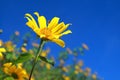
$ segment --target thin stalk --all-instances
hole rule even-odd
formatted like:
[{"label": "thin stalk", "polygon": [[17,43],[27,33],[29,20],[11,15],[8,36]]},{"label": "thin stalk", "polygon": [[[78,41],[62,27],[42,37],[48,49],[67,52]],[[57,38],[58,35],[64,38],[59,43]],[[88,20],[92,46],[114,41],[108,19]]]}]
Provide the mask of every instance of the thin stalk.
[{"label": "thin stalk", "polygon": [[32,74],[34,70],[36,63],[37,65],[37,61],[38,59],[40,54],[41,54],[43,46],[44,46],[45,42],[45,41],[41,39],[41,41],[39,47],[37,51],[36,57],[35,57],[31,71],[29,78],[29,80],[31,80]]}]

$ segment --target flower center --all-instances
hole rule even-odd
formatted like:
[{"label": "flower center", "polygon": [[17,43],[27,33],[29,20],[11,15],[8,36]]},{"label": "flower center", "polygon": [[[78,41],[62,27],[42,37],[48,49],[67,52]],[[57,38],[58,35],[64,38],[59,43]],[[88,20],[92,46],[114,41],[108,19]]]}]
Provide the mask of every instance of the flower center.
[{"label": "flower center", "polygon": [[14,79],[18,79],[18,75],[16,73],[12,73],[12,76]]},{"label": "flower center", "polygon": [[44,28],[40,30],[40,34],[42,35],[42,38],[46,38],[47,39],[50,35],[51,37],[51,30],[48,29],[48,28]]}]

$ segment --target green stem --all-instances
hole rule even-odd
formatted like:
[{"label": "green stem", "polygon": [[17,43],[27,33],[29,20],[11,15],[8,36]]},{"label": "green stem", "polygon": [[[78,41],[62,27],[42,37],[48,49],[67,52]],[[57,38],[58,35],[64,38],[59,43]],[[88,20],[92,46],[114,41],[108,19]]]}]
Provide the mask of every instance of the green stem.
[{"label": "green stem", "polygon": [[37,65],[37,61],[38,59],[40,54],[41,54],[43,46],[44,46],[45,42],[45,41],[41,39],[41,41],[39,47],[37,51],[36,57],[35,57],[31,71],[29,78],[29,80],[31,80],[32,74],[34,70],[36,63]]}]

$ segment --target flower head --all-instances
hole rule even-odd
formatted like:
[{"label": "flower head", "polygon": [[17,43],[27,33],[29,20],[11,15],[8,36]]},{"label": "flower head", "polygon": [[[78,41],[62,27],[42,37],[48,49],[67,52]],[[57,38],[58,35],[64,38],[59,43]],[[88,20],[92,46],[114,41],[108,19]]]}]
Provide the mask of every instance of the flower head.
[{"label": "flower head", "polygon": [[0,46],[2,46],[3,45],[3,41],[1,39],[0,41]]},{"label": "flower head", "polygon": [[29,14],[27,14],[29,13],[25,14],[25,18],[27,18],[28,22],[26,22],[26,25],[30,27],[31,29],[32,27],[32,29],[40,38],[45,40],[54,42],[63,47],[65,46],[65,45],[64,41],[60,39],[60,37],[67,34],[72,33],[70,30],[65,31],[68,27],[70,24],[65,24],[64,22],[58,23],[59,22],[59,18],[58,17],[54,17],[49,23],[47,23],[46,18],[44,16],[40,16],[38,12],[33,13],[36,15],[38,19],[38,24],[33,17]]},{"label": "flower head", "polygon": [[51,65],[48,63],[46,63],[46,67],[49,71],[51,69]]},{"label": "flower head", "polygon": [[26,72],[27,71],[23,69],[22,66],[18,65],[18,67],[14,65],[11,64],[13,63],[6,63],[2,66],[4,67],[3,70],[7,75],[11,76],[16,80],[26,80],[23,78],[28,78],[28,76]]},{"label": "flower head", "polygon": [[49,49],[46,49],[45,51],[44,49],[40,55],[43,57],[46,57],[50,51]]},{"label": "flower head", "polygon": [[96,76],[97,78],[96,74],[93,74],[92,77],[94,80],[96,80]]},{"label": "flower head", "polygon": [[3,54],[1,53],[6,52],[5,48],[0,48],[0,60],[3,60]]},{"label": "flower head", "polygon": [[9,52],[13,52],[14,50],[14,46],[12,41],[9,41],[4,44],[4,45],[7,51]]},{"label": "flower head", "polygon": [[68,76],[63,75],[63,79],[66,80],[70,80],[70,77]]}]

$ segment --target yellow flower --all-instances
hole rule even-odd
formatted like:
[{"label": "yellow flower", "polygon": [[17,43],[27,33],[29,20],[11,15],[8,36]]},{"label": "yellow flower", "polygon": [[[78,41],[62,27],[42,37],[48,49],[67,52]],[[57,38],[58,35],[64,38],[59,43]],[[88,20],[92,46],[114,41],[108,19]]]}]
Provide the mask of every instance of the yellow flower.
[{"label": "yellow flower", "polygon": [[97,78],[96,74],[93,74],[92,77],[94,80],[96,80],[96,76]]},{"label": "yellow flower", "polygon": [[75,74],[79,74],[79,71],[77,70],[74,71]]},{"label": "yellow flower", "polygon": [[80,69],[79,65],[75,65],[75,69],[74,73],[77,74],[79,74],[80,70]]},{"label": "yellow flower", "polygon": [[0,60],[3,60],[3,56],[2,52],[6,52],[5,48],[0,48]]},{"label": "yellow flower", "polygon": [[0,53],[0,60],[3,60],[3,55],[4,54]]},{"label": "yellow flower", "polygon": [[14,50],[14,46],[12,42],[13,41],[9,41],[4,44],[4,45],[7,51],[9,52],[13,52]]},{"label": "yellow flower", "polygon": [[88,73],[92,72],[91,71],[91,69],[90,68],[86,68],[85,72],[86,71]]},{"label": "yellow flower", "polygon": [[46,63],[46,67],[49,71],[51,69],[51,65],[48,63]]},{"label": "yellow flower", "polygon": [[63,79],[66,80],[70,80],[70,77],[68,76],[63,75]]},{"label": "yellow flower", "polygon": [[69,71],[67,67],[62,67],[62,69],[64,72],[68,72]]},{"label": "yellow flower", "polygon": [[43,57],[46,57],[50,51],[48,48],[47,50],[43,50],[41,54],[39,54]]},{"label": "yellow flower", "polygon": [[89,76],[91,71],[91,69],[90,68],[86,68],[84,74],[85,76]]},{"label": "yellow flower", "polygon": [[5,48],[0,48],[0,52],[6,52]]},{"label": "yellow flower", "polygon": [[80,67],[77,65],[75,65],[75,69],[79,69]]},{"label": "yellow flower", "polygon": [[17,67],[22,67],[23,65],[23,63],[19,63],[18,62]]},{"label": "yellow flower", "polygon": [[23,52],[27,52],[27,49],[25,47],[21,47],[21,51]]},{"label": "yellow flower", "polygon": [[3,45],[3,41],[1,39],[0,41],[0,46],[2,46]]},{"label": "yellow flower", "polygon": [[47,23],[46,18],[44,16],[40,16],[38,12],[33,13],[38,17],[38,24],[33,17],[29,14],[27,14],[29,13],[25,14],[25,18],[27,18],[28,22],[26,22],[26,25],[30,27],[31,29],[32,27],[32,29],[41,39],[54,42],[59,45],[63,47],[65,46],[65,45],[64,41],[60,39],[60,37],[67,34],[72,33],[70,30],[65,31],[68,27],[70,24],[65,24],[64,22],[58,23],[59,22],[59,18],[58,17],[54,17],[49,23]]},{"label": "yellow flower", "polygon": [[29,77],[28,76],[26,72],[26,70],[25,70],[21,67],[20,66],[16,67],[15,65],[12,65],[12,63],[5,63],[3,66],[3,70],[6,74],[11,76],[16,80],[26,80],[24,79]]},{"label": "yellow flower", "polygon": [[82,67],[83,65],[83,61],[81,59],[78,63],[79,67]]}]

